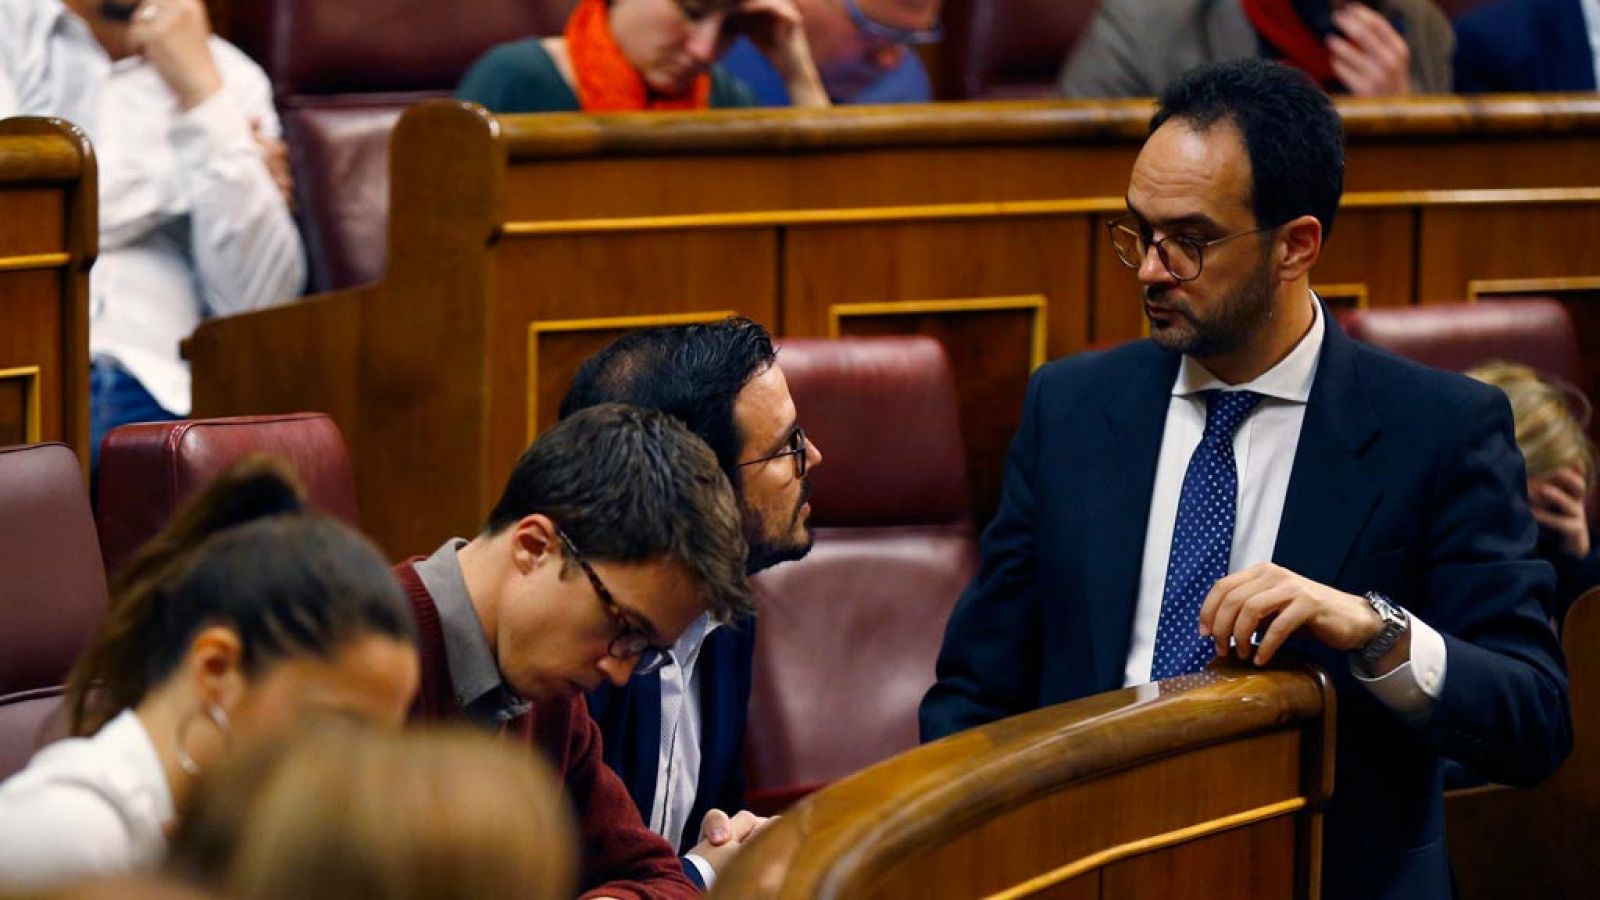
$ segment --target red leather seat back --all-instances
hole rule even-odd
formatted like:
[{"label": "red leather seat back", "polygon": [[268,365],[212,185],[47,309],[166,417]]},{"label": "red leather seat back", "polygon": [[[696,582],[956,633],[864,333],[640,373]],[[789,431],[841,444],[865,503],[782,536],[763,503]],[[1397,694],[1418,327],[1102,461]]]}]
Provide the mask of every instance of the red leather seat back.
[{"label": "red leather seat back", "polygon": [[281,415],[208,419],[127,425],[108,433],[101,450],[97,519],[101,547],[108,571],[114,571],[168,522],[177,508],[230,465],[253,453],[267,453],[286,459],[297,472],[313,505],[357,527],[358,521],[353,479],[347,450],[337,426],[328,416],[316,412]]},{"label": "red leather seat back", "polygon": [[976,568],[977,547],[970,518],[953,378],[942,347],[929,337],[786,341],[778,355],[803,425],[824,455],[813,476],[815,547],[805,559],[773,568],[753,579],[761,608],[746,753],[750,808],[771,811],[816,787],[917,745],[917,704],[934,679],[934,665],[950,610]]},{"label": "red leather seat back", "polygon": [[109,604],[105,576],[78,457],[64,445],[54,443],[0,448],[0,562],[0,780],[22,766],[47,736],[44,726],[59,705],[59,686],[103,619]]},{"label": "red leather seat back", "polygon": [[388,140],[396,120],[406,107],[422,100],[450,95],[471,63],[492,46],[509,40],[558,32],[576,0],[476,0],[468,8],[435,0],[363,0],[359,3],[318,2],[314,0],[235,0],[231,9],[232,39],[267,70],[283,123],[296,183],[297,217],[306,240],[309,272],[307,292],[327,291],[376,281],[384,271],[387,247],[388,181]]},{"label": "red leather seat back", "polygon": [[1429,366],[1463,372],[1486,361],[1498,359],[1523,363],[1572,385],[1582,385],[1583,369],[1574,325],[1568,311],[1558,302],[1544,297],[1470,303],[1378,308],[1346,311],[1339,316],[1348,334]]},{"label": "red leather seat back", "polygon": [[960,79],[958,89],[963,99],[997,99],[1056,96],[1058,76],[1069,52],[1083,35],[1099,5],[1099,0],[971,0],[966,29],[956,29],[958,37],[963,30],[965,39],[958,44]]}]

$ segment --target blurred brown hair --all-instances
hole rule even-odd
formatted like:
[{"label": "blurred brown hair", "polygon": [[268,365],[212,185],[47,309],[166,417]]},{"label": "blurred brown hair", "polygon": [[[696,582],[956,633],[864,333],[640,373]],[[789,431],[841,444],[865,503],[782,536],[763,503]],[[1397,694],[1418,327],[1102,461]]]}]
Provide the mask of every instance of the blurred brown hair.
[{"label": "blurred brown hair", "polygon": [[174,873],[235,900],[264,900],[289,897],[316,900],[355,897],[425,900],[514,897],[540,900],[572,897],[576,879],[576,844],[572,817],[553,771],[533,753],[463,728],[385,732],[341,721],[328,721],[238,755],[204,777],[172,841],[170,864]]}]

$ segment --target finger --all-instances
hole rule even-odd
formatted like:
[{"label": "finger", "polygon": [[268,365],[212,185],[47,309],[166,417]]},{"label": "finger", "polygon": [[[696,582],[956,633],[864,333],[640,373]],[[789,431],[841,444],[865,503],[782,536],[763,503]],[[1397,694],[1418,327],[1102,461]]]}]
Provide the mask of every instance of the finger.
[{"label": "finger", "polygon": [[1564,521],[1557,515],[1537,505],[1530,508],[1537,523],[1545,527],[1559,531],[1564,530]]},{"label": "finger", "polygon": [[731,820],[730,825],[735,841],[743,841],[765,820],[746,810],[738,813]]},{"label": "finger", "polygon": [[1558,473],[1552,480],[1557,485],[1563,489],[1567,494],[1581,501],[1587,491],[1587,487],[1583,473],[1577,466],[1571,466]]},{"label": "finger", "polygon": [[1302,600],[1291,603],[1280,611],[1267,628],[1255,653],[1254,661],[1259,667],[1268,664],[1289,636],[1301,628],[1311,616],[1313,607],[1309,600]]},{"label": "finger", "polygon": [[1327,40],[1332,68],[1336,77],[1354,94],[1372,94],[1381,82],[1382,74],[1372,58],[1350,42],[1336,35],[1331,35]]},{"label": "finger", "polygon": [[1582,518],[1583,512],[1581,500],[1559,485],[1553,484],[1546,484],[1541,489],[1542,499],[1547,507],[1552,511],[1566,517]]},{"label": "finger", "polygon": [[1295,586],[1286,584],[1274,586],[1251,597],[1249,601],[1242,605],[1234,624],[1232,634],[1236,656],[1241,660],[1249,659],[1255,651],[1252,641],[1256,631],[1268,619],[1276,615],[1295,598]]},{"label": "finger", "polygon": [[1347,19],[1357,23],[1363,34],[1368,45],[1391,60],[1409,55],[1409,48],[1403,37],[1388,19],[1370,7],[1360,3],[1352,3],[1343,8],[1347,13]]},{"label": "finger", "polygon": [[1251,598],[1269,585],[1262,579],[1256,578],[1235,585],[1223,595],[1217,606],[1215,615],[1211,623],[1211,629],[1216,655],[1220,657],[1226,656],[1230,653],[1229,640],[1234,632],[1236,621],[1243,607]]},{"label": "finger", "polygon": [[720,846],[727,843],[731,839],[730,820],[727,814],[719,809],[711,809],[706,814],[702,822],[701,837],[715,846]]},{"label": "finger", "polygon": [[1217,608],[1225,596],[1236,587],[1260,576],[1263,565],[1255,565],[1227,575],[1215,582],[1203,601],[1199,616],[1199,632],[1201,636],[1208,636],[1214,633],[1213,623]]}]

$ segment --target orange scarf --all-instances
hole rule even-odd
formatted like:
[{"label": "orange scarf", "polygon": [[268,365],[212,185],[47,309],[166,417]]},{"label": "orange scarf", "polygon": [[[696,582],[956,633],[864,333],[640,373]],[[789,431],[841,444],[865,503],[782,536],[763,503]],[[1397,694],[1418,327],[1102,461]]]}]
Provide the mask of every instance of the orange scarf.
[{"label": "orange scarf", "polygon": [[652,110],[685,110],[709,108],[711,77],[706,73],[697,76],[689,91],[677,96],[664,96],[653,93],[640,74],[624,56],[610,28],[606,0],[581,0],[567,21],[564,31],[567,49],[576,80],[575,90],[583,112],[604,112]]}]

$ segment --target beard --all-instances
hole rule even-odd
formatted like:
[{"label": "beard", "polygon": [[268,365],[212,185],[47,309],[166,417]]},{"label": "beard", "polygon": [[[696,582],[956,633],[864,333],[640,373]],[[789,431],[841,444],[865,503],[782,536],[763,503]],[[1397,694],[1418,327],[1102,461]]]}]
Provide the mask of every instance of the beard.
[{"label": "beard", "polygon": [[813,488],[808,478],[803,481],[800,496],[781,529],[775,534],[769,533],[769,524],[760,511],[740,503],[748,551],[746,569],[747,574],[753,574],[781,563],[802,559],[811,549],[815,538],[809,525],[800,521],[801,511],[809,500]]},{"label": "beard", "polygon": [[[1248,344],[1271,320],[1274,310],[1274,279],[1269,259],[1264,258],[1237,289],[1226,296],[1209,315],[1198,316],[1186,305],[1165,306],[1178,320],[1162,324],[1150,319],[1151,339],[1163,349],[1201,359],[1229,354]],[[1160,303],[1166,288],[1146,287],[1143,291],[1144,301]]]}]

